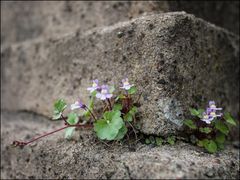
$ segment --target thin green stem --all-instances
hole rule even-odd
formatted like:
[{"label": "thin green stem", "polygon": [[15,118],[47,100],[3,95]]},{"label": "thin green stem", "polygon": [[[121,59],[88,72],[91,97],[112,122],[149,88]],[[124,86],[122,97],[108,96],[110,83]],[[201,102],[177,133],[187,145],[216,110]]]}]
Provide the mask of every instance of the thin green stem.
[{"label": "thin green stem", "polygon": [[89,112],[95,121],[97,121],[97,118],[96,117],[90,109],[90,107],[89,109],[86,105],[86,108]]}]

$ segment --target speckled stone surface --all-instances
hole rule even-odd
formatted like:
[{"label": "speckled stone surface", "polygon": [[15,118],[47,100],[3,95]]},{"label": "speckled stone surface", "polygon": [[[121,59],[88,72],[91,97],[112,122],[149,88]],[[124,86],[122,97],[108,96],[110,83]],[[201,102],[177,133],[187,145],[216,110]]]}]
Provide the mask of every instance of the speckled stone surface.
[{"label": "speckled stone surface", "polygon": [[178,141],[174,146],[166,145],[155,147],[138,143],[133,147],[130,148],[126,143],[121,144],[117,143],[109,144],[108,146],[96,139],[95,135],[91,131],[85,130],[79,131],[75,133],[74,140],[70,141],[64,140],[64,132],[60,132],[50,137],[40,140],[32,145],[24,147],[23,149],[9,147],[13,140],[25,140],[42,133],[61,126],[60,122],[50,122],[44,117],[28,113],[1,112],[1,179],[97,179],[183,179],[187,178],[194,179],[239,179],[239,149],[235,149],[229,144],[225,150],[214,155],[206,153],[203,149]]},{"label": "speckled stone surface", "polygon": [[95,27],[112,25],[118,22],[125,21],[144,15],[148,14],[181,11],[185,11],[196,16],[236,33],[239,34],[239,1],[234,1],[230,2],[226,1],[187,1],[181,0],[183,1],[91,1],[61,1],[57,2],[51,1],[23,1],[19,2],[13,1],[1,1],[1,42],[4,44],[9,44],[42,37],[57,37],[66,34],[77,29],[81,32],[88,30]]}]

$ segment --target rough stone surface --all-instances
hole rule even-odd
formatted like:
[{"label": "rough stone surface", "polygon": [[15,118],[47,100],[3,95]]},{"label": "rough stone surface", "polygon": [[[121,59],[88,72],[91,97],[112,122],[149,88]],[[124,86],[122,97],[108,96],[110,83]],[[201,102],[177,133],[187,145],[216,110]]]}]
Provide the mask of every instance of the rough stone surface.
[{"label": "rough stone surface", "polygon": [[207,154],[201,149],[179,141],[174,146],[166,145],[159,147],[149,146],[139,143],[133,148],[129,148],[126,144],[112,144],[110,147],[98,141],[90,131],[83,130],[75,134],[74,140],[68,141],[63,139],[63,131],[57,134],[37,142],[31,146],[27,146],[23,149],[9,147],[13,140],[20,140],[21,138],[28,139],[44,131],[48,131],[59,126],[57,122],[50,124],[45,118],[34,114],[25,113],[1,112],[1,119],[1,179],[67,179],[148,179],[181,179],[185,178],[210,179],[239,179],[239,151],[231,146],[227,146],[225,150],[214,155]]},{"label": "rough stone surface", "polygon": [[177,11],[182,10],[194,15],[205,20],[213,23],[217,25],[225,28],[237,34],[239,34],[239,5],[240,7],[239,1],[233,1],[223,0],[211,1],[207,0],[197,1],[192,1],[183,0],[179,1],[169,1],[168,3],[169,11]]},{"label": "rough stone surface", "polygon": [[39,37],[57,37],[60,35],[67,34],[77,29],[80,32],[96,27],[109,25],[136,17],[141,15],[145,12],[163,12],[168,9],[166,1],[159,4],[152,2],[120,2],[114,1],[110,2],[99,1],[101,2],[81,1],[78,2],[74,1],[62,1],[58,2],[50,1],[27,1],[25,2],[1,2],[1,16],[3,21],[1,21],[1,38],[3,43],[20,42],[29,39],[33,39]]},{"label": "rough stone surface", "polygon": [[147,134],[166,135],[175,133],[182,128],[182,121],[190,106],[206,106],[208,100],[214,99],[225,108],[236,116],[239,110],[239,37],[193,16],[180,12],[145,16],[103,28],[96,28],[81,35],[73,33],[59,39],[27,41],[23,43],[3,48],[1,52],[1,74],[2,108],[14,110],[27,110],[51,116],[53,101],[58,98],[65,98],[69,104],[79,97],[86,102],[88,95],[86,89],[90,84],[90,80],[97,78],[102,82],[113,83],[118,86],[121,79],[127,76],[138,88],[142,94],[140,111],[139,115],[141,131]]},{"label": "rough stone surface", "polygon": [[128,2],[83,2],[69,1],[53,2],[47,1],[43,2],[37,1],[14,2],[8,1],[1,1],[1,39],[2,43],[20,42],[29,39],[33,39],[37,37],[56,37],[61,34],[65,34],[71,32],[75,29],[79,29],[79,31],[84,31],[97,26],[110,25],[121,21],[125,21],[140,16],[144,14],[174,11],[181,11],[183,10],[189,13],[194,14],[199,17],[230,30],[231,31],[239,35],[239,1],[231,1],[233,2],[225,1],[203,1],[199,2],[193,1],[168,1]]}]

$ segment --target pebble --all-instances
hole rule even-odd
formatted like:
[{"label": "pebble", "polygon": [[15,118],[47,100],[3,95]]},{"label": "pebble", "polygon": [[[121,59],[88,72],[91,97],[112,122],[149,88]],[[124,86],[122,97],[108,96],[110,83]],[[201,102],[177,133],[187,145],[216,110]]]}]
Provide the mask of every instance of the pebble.
[{"label": "pebble", "polygon": [[208,177],[213,177],[215,174],[213,170],[214,169],[210,169],[204,174]]},{"label": "pebble", "polygon": [[124,32],[120,31],[117,33],[117,37],[120,38],[124,36],[125,35]]}]

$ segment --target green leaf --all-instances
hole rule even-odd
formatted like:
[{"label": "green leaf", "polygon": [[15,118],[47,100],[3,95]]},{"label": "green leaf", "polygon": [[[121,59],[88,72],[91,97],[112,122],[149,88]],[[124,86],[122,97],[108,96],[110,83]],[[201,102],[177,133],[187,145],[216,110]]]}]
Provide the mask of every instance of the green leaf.
[{"label": "green leaf", "polygon": [[114,104],[113,109],[114,111],[119,110],[119,111],[122,110],[122,105],[120,104]]},{"label": "green leaf", "polygon": [[[109,116],[113,118],[111,119],[117,118],[121,118],[122,120],[121,115],[121,112],[118,110],[114,110],[116,111],[111,111],[111,116]],[[122,122],[123,122],[124,121],[122,121]]]},{"label": "green leaf", "polygon": [[137,107],[135,106],[133,106],[130,111],[126,114],[124,116],[124,120],[131,122],[134,116],[137,112]]},{"label": "green leaf", "polygon": [[206,150],[208,150],[208,152],[213,153],[215,153],[217,150],[217,144],[212,140],[208,140],[206,138],[204,142],[203,140],[203,145]]},{"label": "green leaf", "polygon": [[62,114],[61,112],[55,112],[54,110],[54,114],[52,118],[54,120],[56,120],[60,118]]},{"label": "green leaf", "polygon": [[204,140],[199,140],[197,144],[198,146],[203,147],[208,151],[208,152],[213,153],[217,151],[217,146],[215,142],[213,140],[203,139]]},{"label": "green leaf", "polygon": [[103,117],[104,119],[110,121],[111,120],[113,115],[112,111],[106,111],[105,113],[104,111]]},{"label": "green leaf", "polygon": [[217,133],[216,138],[217,139],[215,139],[217,143],[219,143],[223,144],[225,141],[225,135],[222,133]]},{"label": "green leaf", "polygon": [[98,120],[94,123],[94,129],[97,134],[97,135],[100,139],[113,140],[114,140],[116,136],[117,136],[119,131],[124,125],[124,123],[121,117],[121,112],[119,111],[109,111],[104,113],[104,119]]},{"label": "green leaf", "polygon": [[55,101],[54,106],[54,111],[53,118],[51,119],[55,120],[59,119],[61,117],[62,113],[67,106],[64,100],[62,99],[58,99],[60,100]]},{"label": "green leaf", "polygon": [[124,118],[125,122],[126,121],[132,122],[132,118],[133,119],[131,114],[130,113],[126,113],[128,114],[125,114],[123,118]]},{"label": "green leaf", "polygon": [[197,146],[202,147],[204,146],[204,140],[201,140],[197,141]]},{"label": "green leaf", "polygon": [[155,138],[152,136],[150,136],[149,139],[151,143],[151,144],[155,144]]},{"label": "green leaf", "polygon": [[224,148],[224,144],[222,143],[215,142],[217,143],[217,145],[218,149],[223,150]]},{"label": "green leaf", "polygon": [[135,94],[137,92],[137,88],[135,86],[131,87],[128,91],[128,94]]},{"label": "green leaf", "polygon": [[54,104],[54,111],[63,112],[63,111],[67,106],[66,102],[62,99],[57,100]]},{"label": "green leaf", "polygon": [[174,136],[170,136],[167,138],[167,142],[171,145],[174,145],[175,143],[175,137]]},{"label": "green leaf", "polygon": [[78,115],[75,113],[72,113],[68,114],[68,117],[67,122],[71,125],[73,125],[77,123],[78,121]]},{"label": "green leaf", "polygon": [[229,112],[228,112],[224,114],[224,118],[228,124],[236,126],[236,122],[235,121]]},{"label": "green leaf", "polygon": [[133,106],[129,112],[133,117],[137,112],[137,107],[135,106]]},{"label": "green leaf", "polygon": [[117,100],[121,99],[125,98],[125,95],[121,94],[117,96],[115,100],[115,101],[119,101]]},{"label": "green leaf", "polygon": [[221,132],[226,135],[228,135],[229,131],[228,127],[221,121],[219,120],[215,122],[215,128],[217,129]]},{"label": "green leaf", "polygon": [[65,131],[65,138],[67,139],[71,139],[72,136],[75,129],[75,127],[68,127]]},{"label": "green leaf", "polygon": [[157,146],[161,146],[163,142],[163,139],[159,137],[157,137],[155,138],[156,144]]},{"label": "green leaf", "polygon": [[151,142],[147,137],[145,140],[145,144],[150,144]]},{"label": "green leaf", "polygon": [[133,118],[137,111],[137,107],[133,106],[130,111],[126,114],[124,116],[124,120],[127,121],[131,122],[133,119]]},{"label": "green leaf", "polygon": [[189,112],[190,110],[191,115],[196,116],[200,118],[202,118],[202,115],[204,111],[204,109],[198,109],[198,110],[194,108],[189,108]]},{"label": "green leaf", "polygon": [[192,116],[193,115],[194,116],[198,116],[199,114],[198,110],[194,108],[189,108],[189,110]]},{"label": "green leaf", "polygon": [[183,123],[191,129],[197,129],[196,125],[195,124],[192,120],[188,119],[186,121],[185,119]]},{"label": "green leaf", "polygon": [[114,86],[110,86],[109,88],[109,92],[112,94],[115,90],[115,87]]},{"label": "green leaf", "polygon": [[200,118],[204,117],[203,116],[202,113],[203,115],[204,109],[198,109],[197,112],[198,110],[198,115],[196,115]]},{"label": "green leaf", "polygon": [[124,137],[126,134],[128,130],[127,129],[125,125],[124,124],[120,130],[119,129],[117,136],[113,139],[116,140],[121,140],[123,137],[124,139]]},{"label": "green leaf", "polygon": [[212,132],[212,128],[206,127],[202,128],[201,126],[199,129],[199,131],[203,133],[208,134],[211,132]]}]

